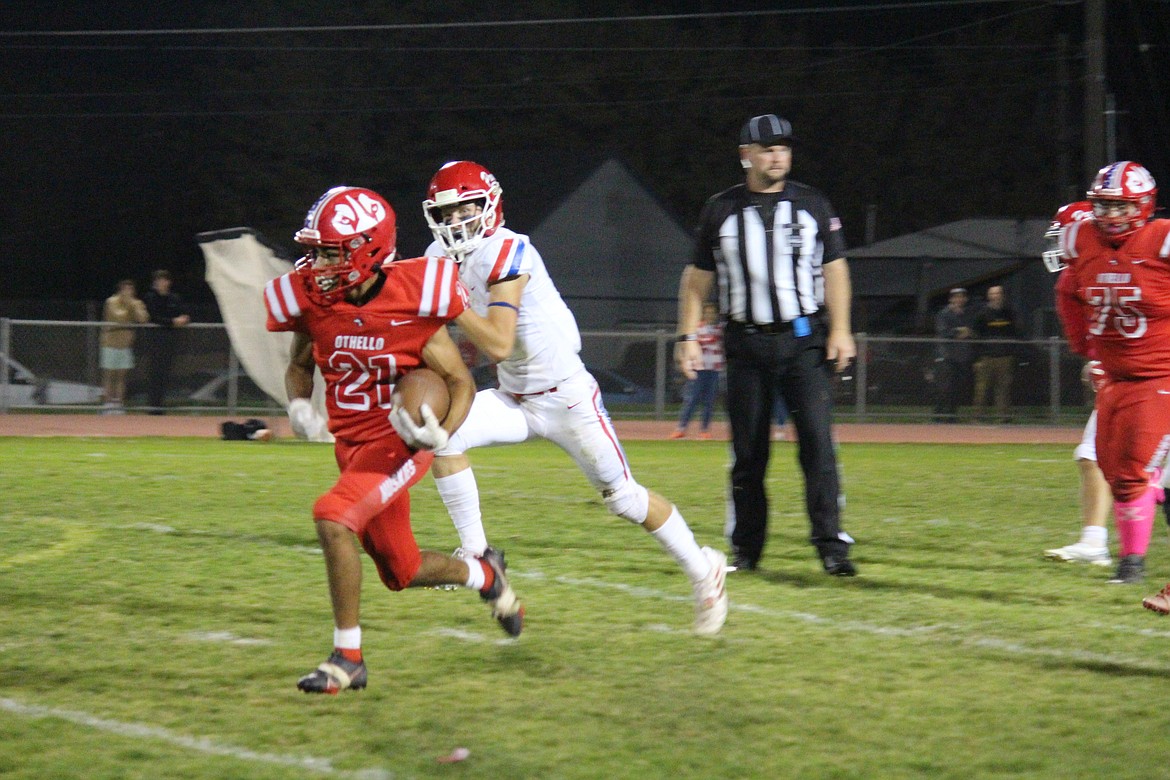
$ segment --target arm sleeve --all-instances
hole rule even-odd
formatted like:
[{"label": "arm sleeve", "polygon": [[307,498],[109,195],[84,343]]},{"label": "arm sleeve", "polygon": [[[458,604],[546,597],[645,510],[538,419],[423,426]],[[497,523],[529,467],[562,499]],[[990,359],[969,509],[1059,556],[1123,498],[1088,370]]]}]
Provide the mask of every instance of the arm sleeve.
[{"label": "arm sleeve", "polygon": [[269,281],[265,286],[263,292],[263,300],[267,312],[266,327],[268,331],[302,331],[301,318],[307,299],[302,298],[303,288],[289,273]]},{"label": "arm sleeve", "polygon": [[847,248],[840,219],[836,215],[831,203],[825,199],[823,220],[820,229],[824,245],[823,259],[825,263],[844,257]]},{"label": "arm sleeve", "polygon": [[1060,272],[1055,289],[1055,297],[1057,313],[1065,336],[1072,350],[1081,355],[1089,355],[1089,340],[1088,325],[1084,310],[1084,306],[1076,294],[1076,279],[1070,268],[1066,268]]}]

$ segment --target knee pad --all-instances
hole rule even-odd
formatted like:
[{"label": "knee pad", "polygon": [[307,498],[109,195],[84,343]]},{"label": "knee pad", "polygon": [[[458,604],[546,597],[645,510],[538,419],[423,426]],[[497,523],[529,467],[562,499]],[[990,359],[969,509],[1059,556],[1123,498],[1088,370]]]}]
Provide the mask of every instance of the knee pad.
[{"label": "knee pad", "polygon": [[647,489],[630,479],[617,489],[607,489],[602,491],[602,496],[607,508],[611,513],[637,524],[643,524],[648,514],[649,497]]}]

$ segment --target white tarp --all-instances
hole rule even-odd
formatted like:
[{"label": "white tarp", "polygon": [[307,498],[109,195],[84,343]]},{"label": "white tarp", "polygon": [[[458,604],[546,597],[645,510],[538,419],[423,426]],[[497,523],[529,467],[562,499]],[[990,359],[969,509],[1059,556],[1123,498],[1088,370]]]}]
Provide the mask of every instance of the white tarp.
[{"label": "white tarp", "polygon": [[[272,333],[266,329],[266,311],[263,301],[263,287],[270,280],[291,270],[293,264],[281,258],[249,228],[236,228],[197,235],[206,263],[205,278],[216,297],[232,347],[248,375],[258,387],[283,406],[287,406],[288,400],[284,382],[293,336],[291,332]],[[319,415],[325,416],[324,385],[320,372],[316,370],[312,402]],[[318,441],[332,441],[331,435],[326,432]]]}]

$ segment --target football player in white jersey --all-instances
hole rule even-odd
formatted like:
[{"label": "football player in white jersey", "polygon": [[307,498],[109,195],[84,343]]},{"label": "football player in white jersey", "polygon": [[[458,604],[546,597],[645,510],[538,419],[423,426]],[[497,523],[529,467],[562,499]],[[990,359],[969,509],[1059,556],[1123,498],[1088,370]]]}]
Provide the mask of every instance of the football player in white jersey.
[{"label": "football player in white jersey", "polygon": [[545,438],[565,450],[595,487],[611,512],[645,528],[676,560],[692,582],[695,599],[695,632],[702,635],[718,634],[727,616],[728,600],[725,588],[726,555],[709,547],[700,548],[684,518],[670,501],[640,485],[634,478],[604,406],[598,384],[579,358],[581,340],[577,325],[528,237],[503,227],[502,190],[495,177],[483,167],[469,160],[446,163],[432,178],[422,210],[436,240],[426,249],[426,256],[449,256],[458,262],[460,278],[470,292],[472,312],[463,315],[457,323],[480,350],[496,363],[499,388],[478,391],[466,420],[436,456],[432,471],[441,497],[459,533],[463,552],[481,555],[488,545],[482,522],[477,484],[465,452],[476,447],[522,442],[535,437]]},{"label": "football player in white jersey", "polygon": [[[1113,508],[1110,489],[1097,463],[1096,445],[1097,413],[1094,408],[1085,426],[1081,442],[1073,451],[1080,475],[1080,494],[1082,529],[1080,538],[1076,543],[1044,551],[1047,559],[1066,562],[1083,562],[1108,567],[1112,561],[1109,553],[1107,524]],[[1045,236],[1046,247],[1041,256],[1048,271],[1061,274],[1067,266],[1062,257],[1063,252],[1059,241],[1062,229],[1070,223],[1093,218],[1093,205],[1086,200],[1067,204],[1058,209]],[[1082,380],[1088,389],[1095,394],[1091,372],[1095,362],[1087,362],[1082,371]],[[1058,280],[1058,288],[1068,280],[1063,274]]]}]

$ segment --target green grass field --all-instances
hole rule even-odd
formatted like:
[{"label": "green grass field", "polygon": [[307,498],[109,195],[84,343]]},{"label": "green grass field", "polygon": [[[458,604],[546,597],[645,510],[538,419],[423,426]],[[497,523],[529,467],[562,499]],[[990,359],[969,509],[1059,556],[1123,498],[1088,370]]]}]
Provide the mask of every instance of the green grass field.
[{"label": "green grass field", "polygon": [[[474,452],[490,538],[506,550],[515,587],[528,606],[525,633],[507,641],[474,593],[425,590],[388,593],[365,560],[364,629],[370,688],[333,697],[306,697],[294,682],[328,654],[332,633],[323,564],[307,512],[336,474],[330,447],[289,442],[262,444],[190,439],[8,439],[0,439],[0,669],[0,778],[314,778],[1153,778],[1170,776],[1170,622],[1140,608],[1140,598],[1170,578],[1165,526],[1159,521],[1144,587],[1106,585],[1111,569],[1044,562],[1040,551],[1077,537],[1076,473],[1069,448],[1057,446],[844,445],[841,450],[859,578],[826,578],[809,546],[792,444],[778,444],[771,479],[773,523],[762,571],[729,575],[732,612],[721,638],[692,637],[690,585],[646,533],[610,516],[567,458],[545,443]],[[627,450],[639,480],[679,503],[701,542],[721,546],[728,449],[720,442],[627,442]],[[423,546],[450,551],[458,542],[428,477],[414,490],[415,532]],[[459,746],[471,757],[454,765],[437,761]]]}]

